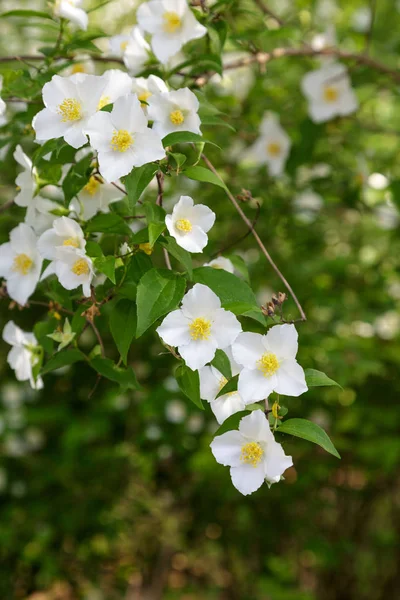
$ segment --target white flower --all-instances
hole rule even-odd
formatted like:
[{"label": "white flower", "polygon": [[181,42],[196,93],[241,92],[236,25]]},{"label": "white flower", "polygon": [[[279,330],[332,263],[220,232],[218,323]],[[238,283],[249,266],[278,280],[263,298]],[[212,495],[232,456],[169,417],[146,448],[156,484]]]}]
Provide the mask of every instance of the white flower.
[{"label": "white flower", "polygon": [[83,3],[82,0],[56,0],[54,7],[54,15],[58,17],[67,19],[69,20],[83,30],[86,30],[88,25],[88,16],[86,12],[80,7]]},{"label": "white flower", "polygon": [[201,204],[195,205],[192,198],[188,196],[181,196],[179,201],[175,204],[172,214],[165,217],[165,222],[170,235],[174,237],[178,245],[190,252],[201,252],[208,242],[207,232],[211,229],[215,221],[215,214],[211,209],[206,206]]},{"label": "white flower", "polygon": [[221,269],[226,271],[230,273],[234,273],[234,266],[232,262],[228,259],[222,256],[220,256],[203,265],[206,267],[211,267],[215,269]]},{"label": "white flower", "polygon": [[141,77],[132,79],[132,92],[136,94],[138,98],[141,103],[142,107],[147,115],[147,104],[151,96],[163,93],[168,92],[168,88],[164,81],[160,78],[154,75],[151,75],[147,78]]},{"label": "white flower", "polygon": [[219,297],[207,287],[201,284],[196,284],[183,298],[181,308],[170,313],[156,330],[165,343],[171,346],[177,346],[180,354],[188,366],[193,370],[202,368],[213,359],[216,349],[224,349],[231,345],[241,331],[241,326],[234,314],[221,308]]},{"label": "white flower", "polygon": [[87,137],[84,131],[90,117],[96,113],[100,99],[107,82],[106,78],[78,73],[69,77],[61,77],[55,74],[50,82],[46,83],[43,88],[43,101],[46,108],[41,111],[34,117],[32,125],[35,130],[37,142],[56,138],[63,137],[66,142],[75,148],[79,148],[87,142]]},{"label": "white flower", "polygon": [[71,202],[69,208],[75,212],[81,219],[86,220],[91,219],[97,212],[108,213],[110,204],[121,199],[123,193],[111,184],[105,183],[98,175],[90,177],[89,181]]},{"label": "white flower", "polygon": [[296,195],[293,201],[294,211],[299,220],[305,223],[312,223],[315,219],[319,211],[323,205],[323,198],[312,190],[308,189]]},{"label": "white flower", "polygon": [[[228,417],[240,411],[244,410],[246,405],[237,390],[223,395],[217,398],[218,394],[228,381],[220,371],[210,364],[199,370],[200,386],[200,394],[201,398],[209,402],[212,410],[217,419],[218,423],[222,424]],[[234,360],[230,348],[226,348],[225,352],[230,360],[231,366],[232,376],[236,375],[240,372],[241,368]]]},{"label": "white flower", "polygon": [[97,111],[109,104],[114,103],[117,99],[130,93],[132,86],[132,78],[126,73],[117,69],[111,69],[104,72],[104,73],[101,77],[106,85],[103,90],[97,105]]},{"label": "white flower", "polygon": [[373,17],[372,12],[370,6],[362,6],[353,12],[351,23],[354,30],[360,33],[367,33],[371,25],[371,21]]},{"label": "white flower", "polygon": [[4,327],[2,336],[4,341],[12,346],[12,348],[7,357],[7,361],[11,368],[15,371],[17,381],[25,381],[29,380],[32,388],[37,389],[43,388],[43,380],[39,377],[35,380],[33,376],[32,370],[39,360],[39,354],[34,350],[38,349],[38,343],[33,333],[27,333],[20,329],[13,321],[9,321]]},{"label": "white flower", "polygon": [[99,169],[105,180],[110,183],[125,175],[129,174],[133,167],[138,167],[156,160],[160,160],[166,156],[159,134],[147,127],[148,121],[144,114],[139,101],[135,95],[128,95],[120,98],[116,101],[111,113],[99,112],[91,118],[86,129],[90,137],[91,145],[98,151]]},{"label": "white flower", "polygon": [[91,74],[95,74],[95,63],[92,59],[89,54],[78,54],[73,57],[74,63],[66,68],[62,70],[63,76],[73,75],[77,73]]},{"label": "white flower", "polygon": [[131,38],[130,34],[120,34],[110,37],[108,40],[110,51],[114,57],[122,58],[124,54],[128,44]]},{"label": "white flower", "polygon": [[85,297],[90,297],[91,293],[90,287],[94,276],[94,272],[92,260],[87,256],[83,250],[77,249],[66,246],[56,248],[56,259],[54,262],[54,271],[57,276],[60,283],[65,289],[69,290],[74,289],[82,285],[83,293]]},{"label": "white flower", "polygon": [[17,186],[18,193],[14,201],[19,206],[27,208],[25,219],[26,223],[33,228],[36,233],[39,234],[49,227],[54,218],[50,211],[58,209],[60,205],[39,195],[35,195],[37,184],[37,173],[36,169],[32,167],[32,163],[28,156],[24,153],[20,145],[18,145],[13,155],[18,164],[22,166],[24,170],[18,175],[15,182]]},{"label": "white flower", "polygon": [[[330,23],[326,28],[325,32],[314,36],[311,42],[311,46],[313,49],[318,51],[333,48],[337,45],[336,29],[334,24]],[[334,56],[325,55],[321,54],[318,58],[321,64],[328,64],[333,62],[336,60]]]},{"label": "white flower", "polygon": [[230,466],[230,471],[232,482],[236,489],[244,495],[248,495],[258,490],[265,481],[270,484],[279,482],[285,470],[293,465],[292,456],[286,456],[281,445],[275,441],[265,414],[260,410],[255,410],[249,415],[242,418],[240,422],[238,431],[229,431],[215,438],[210,445],[213,455],[219,463],[225,466]]},{"label": "white flower", "polygon": [[291,396],[298,396],[307,391],[304,372],[302,368],[296,361],[296,355],[298,347],[298,335],[294,325],[290,324],[272,326],[266,335],[248,332],[240,334],[232,346],[233,356],[236,362],[244,367],[239,376],[238,390],[244,401],[257,401],[266,398],[274,391],[280,394]]},{"label": "white flower", "polygon": [[215,86],[217,94],[222,96],[233,95],[241,101],[245,99],[254,81],[254,70],[248,65],[236,68],[232,68],[229,66],[249,57],[249,54],[244,52],[229,52],[222,55],[222,61],[224,69],[222,76],[216,73],[210,78],[210,82]]},{"label": "white flower", "polygon": [[84,251],[86,243],[82,229],[76,221],[67,217],[61,217],[53,221],[53,227],[42,234],[38,241],[38,250],[43,258],[52,261],[42,274],[42,279],[55,272],[55,262],[57,258],[57,249],[62,248],[70,248]]},{"label": "white flower", "polygon": [[126,47],[125,47],[122,58],[126,67],[131,74],[135,75],[139,73],[144,69],[145,65],[149,58],[150,46],[146,41],[140,28],[136,26],[132,28]]},{"label": "white flower", "polygon": [[150,119],[154,121],[153,129],[163,138],[170,133],[181,131],[189,131],[197,134],[201,134],[200,126],[201,122],[199,115],[198,117],[199,104],[198,100],[194,93],[187,88],[182,88],[177,90],[163,93],[150,97],[148,103],[148,115]]},{"label": "white flower", "polygon": [[316,123],[325,122],[337,116],[343,116],[348,115],[358,109],[358,102],[354,92],[351,86],[351,82],[348,76],[346,67],[338,63],[333,63],[324,66],[305,75],[302,80],[301,85],[302,90],[308,101],[308,110],[310,118]]},{"label": "white flower", "polygon": [[208,30],[196,20],[188,5],[186,0],[151,0],[140,5],[137,12],[137,18],[139,26],[145,31],[152,35],[151,43],[152,49],[157,59],[164,64],[173,56],[189,41],[203,37]]},{"label": "white flower", "polygon": [[[6,110],[6,104],[2,99],[0,96],[0,126],[4,125],[6,122],[5,114]],[[3,84],[3,77],[4,76],[0,75],[0,92],[1,92]]]},{"label": "white flower", "polygon": [[269,114],[264,117],[260,127],[260,136],[248,151],[247,156],[256,164],[267,164],[270,176],[278,176],[282,174],[290,151],[291,142],[289,137],[280,125],[279,120],[275,115]]},{"label": "white flower", "polygon": [[39,280],[42,263],[42,259],[37,250],[37,238],[32,228],[24,223],[21,223],[10,232],[10,242],[0,245],[0,275],[6,279],[7,283],[7,289],[9,296],[19,304],[24,305],[33,293]]}]

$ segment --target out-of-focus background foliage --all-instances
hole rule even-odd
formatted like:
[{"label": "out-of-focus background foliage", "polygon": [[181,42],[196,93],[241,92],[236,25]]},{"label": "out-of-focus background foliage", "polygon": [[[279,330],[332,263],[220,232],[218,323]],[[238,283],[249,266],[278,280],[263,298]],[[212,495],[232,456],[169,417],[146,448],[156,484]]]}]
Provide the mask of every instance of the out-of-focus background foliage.
[{"label": "out-of-focus background foliage", "polygon": [[[0,434],[0,597],[4,600],[140,600],[383,600],[400,598],[400,409],[400,326],[399,157],[400,125],[399,86],[389,77],[351,62],[349,71],[361,105],[357,114],[316,126],[307,119],[306,103],[300,92],[300,78],[319,63],[311,58],[288,58],[269,63],[265,71],[229,72],[229,79],[206,86],[207,98],[226,113],[235,130],[205,128],[205,134],[223,148],[209,153],[235,194],[246,188],[262,206],[257,229],[302,302],[309,320],[298,326],[300,338],[299,362],[305,367],[323,370],[344,388],[321,388],[288,401],[289,415],[310,417],[326,429],[343,457],[341,462],[307,442],[282,437],[286,452],[293,455],[294,467],[287,472],[285,481],[245,498],[230,484],[229,471],[216,463],[208,449],[216,424],[210,410],[200,411],[180,394],[173,376],[174,358],[165,354],[153,331],[131,347],[130,360],[145,390],[121,395],[115,387],[102,383],[88,400],[96,375],[81,365],[45,377],[45,389],[39,394],[16,382],[4,359],[9,348],[1,343]],[[264,50],[309,42],[330,24],[335,23],[340,48],[363,53],[369,29],[370,3],[360,0],[264,1],[286,23],[281,29],[250,0],[231,1],[229,23],[243,44],[225,48],[236,52],[253,45]],[[294,143],[284,177],[272,180],[265,169],[242,165],[243,151],[254,141],[264,111],[276,111]],[[183,184],[175,179],[167,183],[167,207],[185,190],[217,212],[217,224],[211,233],[207,257],[246,232],[222,190],[208,185]],[[393,0],[379,0],[376,4],[370,54],[388,66],[399,67],[400,5]],[[44,36],[51,38],[55,33],[18,19],[0,19],[0,47],[2,55],[36,52]],[[282,286],[249,238],[230,251],[243,257],[261,304]],[[91,23],[113,34],[135,22],[135,1],[115,0],[91,15]],[[0,301],[0,329],[10,317],[27,330],[48,314],[43,307],[9,311],[9,300]],[[13,198],[16,170],[10,146],[2,150],[1,203]],[[1,241],[5,242],[20,213],[2,214]],[[105,314],[99,322],[109,356],[117,357]],[[47,10],[45,3],[1,1],[1,11],[27,6]],[[256,214],[254,199],[244,207],[251,219]],[[286,316],[297,317],[295,305],[287,302]],[[32,136],[24,148],[32,150]]]}]

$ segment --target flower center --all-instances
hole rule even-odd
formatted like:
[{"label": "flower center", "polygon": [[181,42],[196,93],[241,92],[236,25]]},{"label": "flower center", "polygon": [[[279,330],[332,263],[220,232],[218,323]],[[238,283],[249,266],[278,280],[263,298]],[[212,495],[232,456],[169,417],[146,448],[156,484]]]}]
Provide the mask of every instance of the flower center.
[{"label": "flower center", "polygon": [[337,101],[339,97],[339,93],[337,89],[335,87],[331,86],[326,86],[324,87],[323,96],[325,101],[329,103],[331,103]]},{"label": "flower center", "polygon": [[66,98],[58,107],[58,113],[62,115],[62,122],[68,122],[68,121],[72,122],[76,121],[81,120],[82,116],[82,108],[80,102],[73,98]]},{"label": "flower center", "polygon": [[99,186],[101,185],[99,181],[93,176],[91,176],[88,183],[83,188],[90,196],[94,196],[98,190]]},{"label": "flower center", "polygon": [[14,258],[13,265],[13,271],[15,271],[21,274],[22,275],[27,275],[31,268],[33,264],[33,262],[31,258],[27,255],[23,253],[21,253]]},{"label": "flower center", "polygon": [[86,275],[88,274],[90,270],[87,261],[83,258],[81,258],[74,262],[74,263],[71,269],[73,273],[77,275],[77,276]]},{"label": "flower center", "polygon": [[85,67],[83,63],[75,63],[72,67],[71,72],[73,73],[71,74],[81,73],[85,73]]},{"label": "flower center", "polygon": [[177,13],[168,11],[163,14],[164,23],[163,28],[165,32],[170,33],[174,33],[181,28],[182,22],[181,24],[181,19]]},{"label": "flower center", "polygon": [[224,376],[222,376],[219,382],[219,387],[218,391],[220,392],[224,386],[225,386],[228,381]]},{"label": "flower center", "polygon": [[145,91],[138,95],[138,98],[142,105],[148,100],[148,98],[152,96],[152,93],[148,91]]},{"label": "flower center", "polygon": [[187,219],[181,219],[177,220],[175,225],[178,230],[184,233],[188,233],[192,231],[192,226],[191,222]]},{"label": "flower center", "polygon": [[191,322],[189,326],[190,334],[193,340],[199,340],[197,339],[205,340],[209,339],[211,331],[211,321],[205,319],[201,317],[195,319]]},{"label": "flower center", "polygon": [[131,134],[126,130],[120,130],[116,131],[115,129],[111,141],[111,146],[114,151],[125,152],[132,146],[133,142],[133,138]]},{"label": "flower center", "polygon": [[147,243],[143,243],[139,244],[139,249],[149,256],[153,253],[153,248],[149,242],[145,242]]},{"label": "flower center", "polygon": [[70,237],[72,238],[68,238],[63,241],[63,246],[68,246],[76,248],[80,247],[79,246],[79,240],[78,242],[77,238],[74,238]]},{"label": "flower center", "polygon": [[169,116],[172,123],[172,124],[176,125],[180,125],[185,122],[185,118],[181,110],[178,109],[171,112]]},{"label": "flower center", "polygon": [[267,151],[270,156],[275,157],[279,156],[281,152],[281,146],[279,143],[275,142],[272,142],[267,145]]},{"label": "flower center", "polygon": [[240,460],[244,463],[252,465],[254,467],[256,467],[262,459],[264,452],[259,443],[255,442],[249,442],[242,447],[241,452],[241,456]]},{"label": "flower center", "polygon": [[276,373],[280,365],[278,360],[275,354],[271,353],[265,353],[257,362],[257,366],[262,372],[265,377],[269,377]]},{"label": "flower center", "polygon": [[105,106],[109,104],[110,104],[111,100],[109,96],[101,96],[97,106],[97,110],[100,110]]},{"label": "flower center", "polygon": [[125,52],[126,49],[128,45],[128,41],[124,41],[120,43],[120,48],[121,52]]}]

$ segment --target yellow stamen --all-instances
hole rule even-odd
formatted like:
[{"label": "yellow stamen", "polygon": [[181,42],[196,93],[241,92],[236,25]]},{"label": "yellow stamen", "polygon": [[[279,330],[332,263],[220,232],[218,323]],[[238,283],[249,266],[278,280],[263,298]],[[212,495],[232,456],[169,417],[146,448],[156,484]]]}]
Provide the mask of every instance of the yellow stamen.
[{"label": "yellow stamen", "polygon": [[74,238],[70,237],[72,238],[68,238],[63,241],[63,246],[68,246],[76,248],[80,247],[79,246],[79,240],[78,242],[77,238]]},{"label": "yellow stamen", "polygon": [[181,19],[177,13],[168,11],[163,14],[164,23],[163,28],[165,32],[170,33],[174,33],[181,28],[182,22],[181,24]]},{"label": "yellow stamen", "polygon": [[278,370],[280,365],[278,360],[275,354],[271,353],[265,353],[257,362],[258,369],[262,371],[265,377],[271,377]]},{"label": "yellow stamen", "polygon": [[184,233],[188,233],[192,230],[192,226],[191,222],[187,219],[180,219],[176,221],[176,228],[180,231]]},{"label": "yellow stamen", "polygon": [[90,270],[89,267],[88,263],[85,259],[81,258],[74,262],[74,263],[71,269],[73,273],[77,275],[77,276],[86,275],[88,274]]},{"label": "yellow stamen", "polygon": [[222,376],[219,382],[219,389],[218,391],[220,392],[224,386],[225,386],[228,381],[224,376]]},{"label": "yellow stamen", "polygon": [[176,125],[180,125],[185,122],[185,118],[181,110],[178,109],[171,112],[169,116],[172,123],[172,124]]},{"label": "yellow stamen", "polygon": [[71,98],[66,98],[58,107],[58,113],[62,115],[62,122],[66,122],[71,121],[71,122],[80,120],[82,117],[82,109],[81,105],[77,99]]},{"label": "yellow stamen", "polygon": [[146,102],[147,102],[148,98],[152,96],[152,93],[148,91],[144,91],[144,92],[138,95],[138,98],[142,105]]},{"label": "yellow stamen", "polygon": [[279,143],[275,142],[272,142],[267,145],[267,151],[270,156],[275,157],[279,156],[281,153],[281,146]]},{"label": "yellow stamen", "polygon": [[133,138],[131,134],[126,130],[118,130],[117,132],[115,129],[111,141],[111,146],[114,151],[122,152],[126,152],[132,146],[133,142]]},{"label": "yellow stamen", "polygon": [[102,109],[105,106],[109,104],[110,104],[111,100],[109,96],[101,96],[101,97],[98,103],[97,108],[98,111]]},{"label": "yellow stamen", "polygon": [[153,247],[147,242],[148,243],[143,243],[139,244],[139,249],[145,253],[145,254],[150,255],[153,253]]},{"label": "yellow stamen", "polygon": [[332,86],[325,86],[323,92],[324,100],[329,103],[337,101],[339,97],[339,94],[338,89]]},{"label": "yellow stamen", "polygon": [[21,274],[22,275],[27,275],[31,268],[33,264],[33,262],[31,258],[27,255],[23,253],[21,253],[14,258],[13,265],[13,271],[15,271]]},{"label": "yellow stamen", "polygon": [[87,192],[89,195],[94,196],[98,190],[98,189],[101,184],[99,180],[95,177],[91,176],[88,183],[84,186],[83,190]]},{"label": "yellow stamen", "polygon": [[211,332],[211,321],[205,319],[201,317],[198,317],[191,322],[189,326],[190,334],[193,340],[205,340],[209,339]]},{"label": "yellow stamen", "polygon": [[255,442],[249,442],[242,447],[241,452],[241,456],[240,460],[245,463],[256,467],[262,459],[264,452],[259,443]]},{"label": "yellow stamen", "polygon": [[126,49],[128,45],[128,41],[124,41],[120,43],[120,48],[121,52],[124,52]]},{"label": "yellow stamen", "polygon": [[72,67],[71,72],[73,73],[71,74],[82,73],[86,73],[85,67],[84,64],[80,63],[75,63]]}]

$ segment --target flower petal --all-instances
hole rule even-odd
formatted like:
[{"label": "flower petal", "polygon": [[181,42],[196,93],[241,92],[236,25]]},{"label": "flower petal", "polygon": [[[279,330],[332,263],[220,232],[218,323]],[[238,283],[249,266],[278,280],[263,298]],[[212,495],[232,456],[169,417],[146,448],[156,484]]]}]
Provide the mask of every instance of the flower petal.
[{"label": "flower petal", "polygon": [[236,489],[244,495],[248,495],[254,492],[260,488],[264,482],[265,478],[263,462],[255,467],[249,464],[245,464],[237,467],[232,467],[230,471],[232,482]]},{"label": "flower petal", "polygon": [[212,452],[217,462],[225,466],[233,466],[235,467],[241,465],[241,451],[243,443],[243,439],[241,435],[238,431],[229,431],[219,436],[215,437],[210,446]]},{"label": "flower petal", "polygon": [[308,389],[305,379],[304,369],[293,359],[285,359],[276,373],[277,382],[274,389],[277,393],[290,396],[299,396],[307,391]]},{"label": "flower petal", "polygon": [[259,334],[250,332],[246,332],[239,335],[232,346],[232,352],[234,359],[238,364],[250,369],[255,369],[257,366],[257,362],[265,351],[265,347],[263,343],[263,336]]},{"label": "flower petal", "polygon": [[156,331],[165,343],[174,347],[191,343],[191,339],[188,320],[184,315],[182,310],[175,310],[168,314]]},{"label": "flower petal", "polygon": [[214,320],[212,328],[212,335],[217,340],[218,348],[223,349],[232,345],[242,330],[241,324],[233,313],[222,308],[215,311]]},{"label": "flower petal", "polygon": [[255,402],[267,398],[274,390],[274,386],[273,384],[276,380],[274,376],[270,377],[265,377],[258,369],[250,370],[245,368],[239,373],[238,390],[245,403]]},{"label": "flower petal", "polygon": [[216,310],[220,309],[221,305],[219,298],[211,289],[204,285],[199,283],[194,285],[192,289],[188,292],[186,294],[183,299],[181,308],[184,315],[189,319],[193,319],[199,317],[208,317],[212,316]]},{"label": "flower petal", "polygon": [[271,432],[268,420],[264,413],[261,409],[252,411],[251,414],[242,418],[239,425],[239,430],[241,435],[253,441],[271,442],[274,441],[273,435]]},{"label": "flower petal", "polygon": [[199,340],[191,340],[189,344],[182,346],[178,346],[178,350],[185,362],[192,370],[196,370],[202,368],[214,358],[217,345],[214,339],[203,340],[197,339]]},{"label": "flower petal", "polygon": [[282,325],[275,325],[270,329],[264,339],[264,343],[267,350],[277,355],[278,359],[287,358],[295,359],[298,349],[298,334],[294,324],[284,324]]}]

